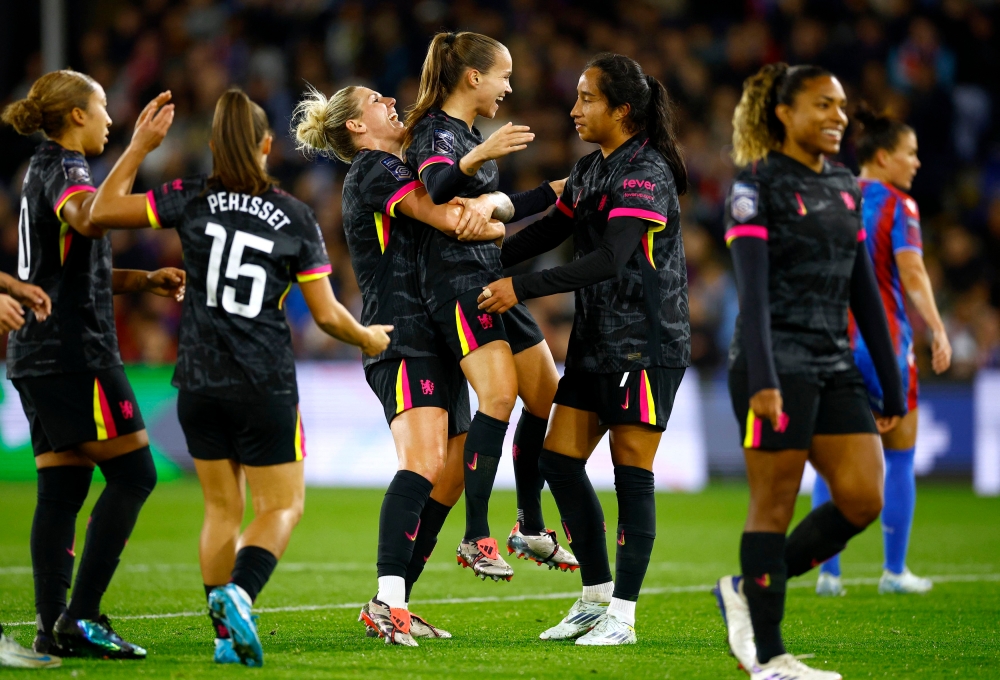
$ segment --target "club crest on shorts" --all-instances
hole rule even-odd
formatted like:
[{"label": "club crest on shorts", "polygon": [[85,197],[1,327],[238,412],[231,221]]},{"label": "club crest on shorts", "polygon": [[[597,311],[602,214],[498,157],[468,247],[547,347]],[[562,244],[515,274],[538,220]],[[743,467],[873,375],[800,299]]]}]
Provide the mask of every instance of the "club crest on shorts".
[{"label": "club crest on shorts", "polygon": [[731,211],[732,217],[739,222],[744,222],[758,215],[759,191],[756,185],[749,183],[735,182],[732,190]]},{"label": "club crest on shorts", "polygon": [[88,166],[86,162],[83,158],[71,157],[65,157],[61,160],[64,175],[67,179],[73,182],[90,182],[90,174]]},{"label": "club crest on shorts", "polygon": [[393,176],[398,181],[409,181],[415,179],[412,170],[400,159],[394,156],[388,156],[380,162]]},{"label": "club crest on shorts", "polygon": [[442,129],[435,129],[433,132],[433,150],[435,153],[450,154],[454,152],[455,138],[454,134],[450,131]]}]

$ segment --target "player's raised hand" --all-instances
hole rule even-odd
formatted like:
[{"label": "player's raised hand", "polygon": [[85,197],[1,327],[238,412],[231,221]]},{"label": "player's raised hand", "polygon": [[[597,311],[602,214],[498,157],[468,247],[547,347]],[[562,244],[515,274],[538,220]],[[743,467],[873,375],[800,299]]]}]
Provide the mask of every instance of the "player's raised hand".
[{"label": "player's raised hand", "polygon": [[374,356],[379,354],[387,348],[390,342],[388,334],[395,328],[391,325],[382,325],[376,324],[367,327],[368,336],[361,346],[363,353],[369,356]]},{"label": "player's raised hand", "polygon": [[11,296],[4,294],[0,294],[0,332],[6,333],[20,328],[25,324],[24,311],[20,303]]},{"label": "player's raised hand", "polygon": [[509,122],[497,130],[478,147],[481,156],[486,160],[494,160],[524,149],[536,136],[530,132],[530,126],[514,125]]},{"label": "player's raised hand", "polygon": [[165,297],[171,297],[179,302],[183,301],[186,290],[186,270],[170,267],[166,267],[155,271],[148,272],[146,276],[146,285],[143,291]]},{"label": "player's raised hand", "polygon": [[149,102],[138,117],[131,144],[147,153],[151,152],[161,144],[173,122],[175,105],[168,103],[172,96],[170,91],[165,91]]},{"label": "player's raised hand", "polygon": [[34,312],[38,321],[44,321],[51,313],[52,306],[50,297],[40,287],[13,279],[7,286],[9,296]]}]

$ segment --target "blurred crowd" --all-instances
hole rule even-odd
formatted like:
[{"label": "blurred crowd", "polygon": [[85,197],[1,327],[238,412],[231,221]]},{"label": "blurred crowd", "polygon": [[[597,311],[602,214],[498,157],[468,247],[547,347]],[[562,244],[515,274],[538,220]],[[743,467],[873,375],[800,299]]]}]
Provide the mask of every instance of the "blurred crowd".
[{"label": "blurred crowd", "polygon": [[[722,209],[734,169],[729,158],[731,119],[743,79],[768,60],[821,64],[841,76],[852,104],[864,99],[877,108],[887,108],[916,128],[923,165],[912,191],[921,208],[927,265],[956,351],[949,378],[969,378],[981,366],[1000,366],[1000,129],[994,122],[1000,84],[1000,9],[985,0],[769,0],[642,0],[587,2],[552,0],[369,2],[334,0],[90,0],[76,3],[75,15],[86,19],[70,29],[70,64],[104,84],[115,125],[108,150],[91,164],[97,179],[102,179],[122,149],[140,107],[163,88],[172,90],[178,113],[167,141],[143,165],[136,188],[211,169],[208,138],[214,104],[221,91],[236,83],[268,111],[276,136],[269,168],[286,189],[313,206],[331,254],[336,294],[357,314],[361,305],[341,226],[341,187],[346,168],[339,163],[306,161],[296,153],[288,135],[290,113],[307,82],[328,93],[348,84],[367,84],[397,99],[401,111],[415,100],[419,72],[430,37],[440,29],[482,31],[505,42],[513,57],[512,95],[506,98],[495,120],[478,122],[484,136],[508,120],[532,126],[536,141],[501,164],[502,190],[522,190],[567,175],[575,160],[593,149],[577,139],[568,115],[581,69],[591,55],[608,49],[632,56],[665,84],[678,106],[678,124],[693,190],[682,199],[682,220],[689,275],[694,362],[709,372],[722,368],[738,309],[729,260],[722,239]],[[169,362],[174,358],[179,306],[163,298],[140,296],[118,299],[119,336],[126,361]],[[36,140],[18,140],[7,130],[0,132],[7,159],[0,164],[0,269],[13,272],[17,250],[16,201],[25,165]],[[181,264],[176,234],[147,232],[113,234],[116,266],[144,268]],[[312,323],[300,297],[287,301],[298,354],[304,358],[351,357],[356,352],[324,336]],[[531,303],[558,359],[564,352],[573,312],[570,294]],[[21,83],[3,95],[3,102],[22,97],[41,70],[39,54],[29,56]],[[916,316],[917,357],[927,377],[930,373],[926,331]],[[570,254],[564,248],[533,266],[556,265]],[[841,161],[853,167],[852,148],[846,143]]]}]

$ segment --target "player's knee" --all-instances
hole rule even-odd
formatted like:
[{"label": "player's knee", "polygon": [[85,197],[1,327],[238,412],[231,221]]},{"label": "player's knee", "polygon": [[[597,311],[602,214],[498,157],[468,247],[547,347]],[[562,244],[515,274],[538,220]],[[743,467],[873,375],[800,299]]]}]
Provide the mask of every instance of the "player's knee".
[{"label": "player's knee", "polygon": [[491,390],[489,394],[481,396],[478,410],[494,418],[502,420],[509,420],[516,401],[516,388],[513,386],[501,386],[495,390]]},{"label": "player's knee", "polygon": [[883,498],[876,488],[865,492],[856,494],[838,506],[847,520],[858,527],[865,527],[876,521],[883,510]]},{"label": "player's knee", "polygon": [[155,487],[158,480],[155,464],[149,447],[146,446],[120,456],[114,457],[99,464],[101,471],[108,483],[129,487],[132,492],[143,497],[148,497]]}]

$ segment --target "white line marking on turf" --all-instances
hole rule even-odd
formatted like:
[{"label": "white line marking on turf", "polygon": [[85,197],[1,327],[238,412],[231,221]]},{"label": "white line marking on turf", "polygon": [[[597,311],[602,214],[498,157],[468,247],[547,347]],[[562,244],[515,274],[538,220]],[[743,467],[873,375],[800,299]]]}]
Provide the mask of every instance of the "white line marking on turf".
[{"label": "white line marking on turf", "polygon": [[[576,599],[579,595],[579,591],[572,592],[540,593],[520,595],[414,600],[414,605],[432,605],[539,601],[563,599]],[[349,609],[360,608],[365,603],[357,602],[258,608],[253,611],[260,613],[279,613]],[[1000,582],[1000,573],[986,573],[984,574],[952,574],[928,576],[934,583],[961,583]],[[676,594],[708,592],[716,585],[706,585],[674,586],[643,588],[640,594],[647,595]],[[155,614],[131,615],[114,616],[115,620],[146,620],[204,616],[206,610]],[[880,579],[876,577],[842,578],[843,585],[876,585]],[[810,580],[788,583],[787,588],[813,588],[816,584]],[[8,627],[35,625],[35,621],[2,624]]]}]

